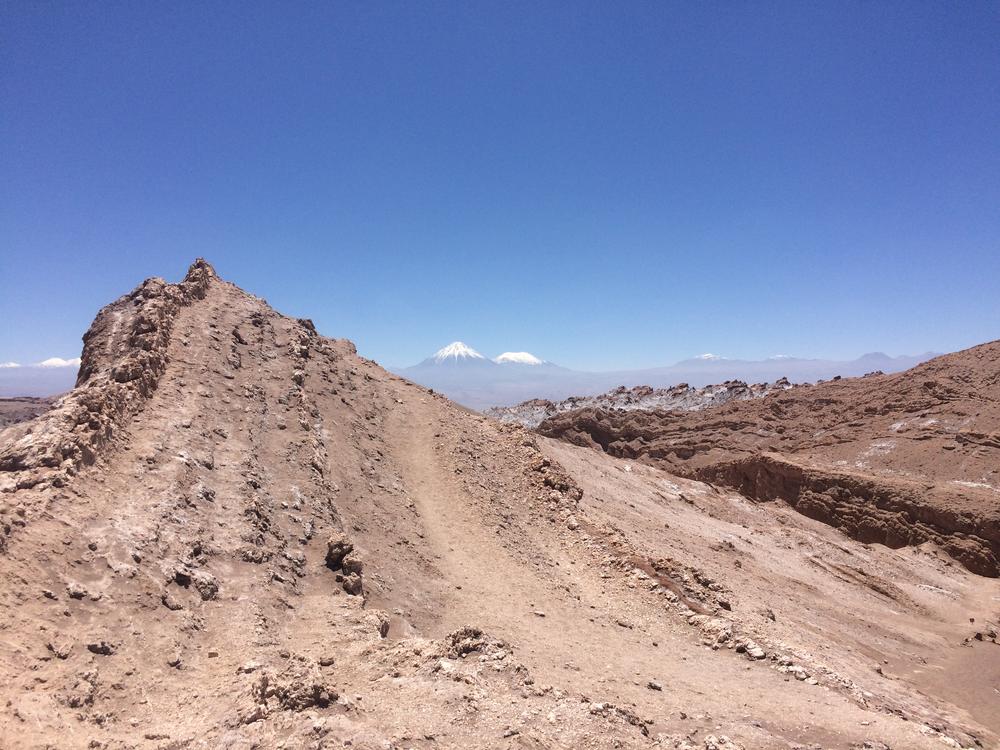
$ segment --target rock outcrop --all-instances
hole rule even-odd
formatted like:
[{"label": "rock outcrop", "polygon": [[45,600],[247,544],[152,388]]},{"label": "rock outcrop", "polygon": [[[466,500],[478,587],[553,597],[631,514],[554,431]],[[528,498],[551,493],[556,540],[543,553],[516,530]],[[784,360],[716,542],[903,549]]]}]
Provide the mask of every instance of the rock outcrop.
[{"label": "rock outcrop", "polygon": [[666,388],[655,389],[649,386],[620,387],[599,395],[589,396],[575,396],[556,402],[544,399],[532,399],[513,406],[488,408],[484,413],[502,422],[517,423],[534,429],[543,421],[559,414],[586,408],[593,408],[612,411],[697,411],[731,402],[762,398],[773,393],[794,387],[787,379],[782,378],[772,383],[749,384],[735,380],[699,388],[684,384]]},{"label": "rock outcrop", "polygon": [[[846,746],[876,737],[895,747],[934,750],[945,740],[965,746],[995,744],[1000,724],[956,687],[897,681],[870,666],[881,654],[912,656],[913,675],[955,675],[951,663],[972,649],[994,648],[991,580],[943,566],[931,553],[907,562],[880,556],[793,512],[775,523],[778,507],[723,496],[704,484],[566,445],[468,411],[361,358],[350,341],[324,337],[309,320],[283,316],[197,261],[177,285],[153,278],[102,310],[86,335],[80,381],[51,411],[0,431],[0,748],[334,747],[537,748],[779,747],[820,744],[833,735]],[[981,686],[980,673],[960,685]]]},{"label": "rock outcrop", "polygon": [[86,334],[76,388],[51,411],[43,422],[24,426],[19,434],[5,434],[6,445],[0,448],[0,490],[10,486],[27,487],[46,482],[59,485],[82,466],[93,463],[100,451],[123,425],[142,409],[145,402],[156,388],[168,361],[167,349],[178,312],[183,307],[204,298],[210,284],[218,278],[208,262],[198,258],[191,266],[182,283],[169,284],[158,278],[148,279],[136,289],[102,309]]},{"label": "rock outcrop", "polygon": [[781,499],[813,518],[833,524],[856,539],[897,547],[934,541],[979,575],[1000,575],[1000,341],[931,360],[903,373],[840,380],[771,393],[760,399],[736,401],[696,412],[611,410],[592,407],[556,414],[537,428],[546,435],[622,457],[650,462],[677,474],[719,482],[760,500]]},{"label": "rock outcrop", "polygon": [[1000,515],[967,513],[959,509],[971,498],[980,498],[986,508],[995,500],[979,490],[968,488],[961,493],[904,479],[876,478],[856,473],[805,466],[775,455],[763,454],[702,467],[694,473],[700,478],[736,489],[744,495],[759,501],[783,500],[805,515],[836,527],[851,537],[865,543],[877,543],[896,548],[933,542],[975,574],[995,577],[1000,574]]}]

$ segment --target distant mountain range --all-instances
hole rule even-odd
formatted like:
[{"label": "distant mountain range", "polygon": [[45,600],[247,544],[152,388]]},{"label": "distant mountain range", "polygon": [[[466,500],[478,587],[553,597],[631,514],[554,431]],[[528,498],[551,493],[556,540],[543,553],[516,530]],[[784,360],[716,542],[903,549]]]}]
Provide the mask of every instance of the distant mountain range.
[{"label": "distant mountain range", "polygon": [[[758,361],[729,359],[711,353],[658,368],[604,372],[576,371],[557,365],[528,352],[505,352],[491,359],[462,342],[453,342],[416,365],[394,370],[400,375],[438,391],[468,408],[482,410],[494,406],[510,406],[529,399],[539,398],[557,401],[573,396],[596,395],[620,386],[630,387],[643,385],[665,388],[684,383],[697,387],[737,380],[753,383],[772,382],[784,377],[794,383],[814,382],[839,376],[852,377],[878,370],[889,373],[904,370],[938,355],[930,353],[914,356],[892,357],[882,353],[870,353],[850,361],[835,361],[781,356]],[[74,386],[80,360],[53,359],[33,365],[0,364],[0,396],[47,396],[66,392]]]},{"label": "distant mountain range", "polygon": [[35,364],[19,364],[15,362],[0,362],[0,397],[25,396],[45,397],[64,393],[74,387],[80,363],[80,358],[66,359],[54,357]]},{"label": "distant mountain range", "polygon": [[398,374],[442,393],[467,407],[480,410],[493,406],[509,406],[533,398],[559,400],[574,396],[595,395],[620,386],[631,387],[641,385],[664,388],[684,383],[697,387],[737,380],[752,383],[773,382],[783,377],[794,383],[814,382],[839,376],[854,377],[875,371],[896,372],[908,369],[937,355],[933,353],[893,357],[880,352],[870,353],[848,362],[780,356],[761,360],[739,360],[708,354],[657,368],[604,372],[575,371],[546,361],[528,352],[506,352],[491,359],[462,342],[454,342],[416,365],[395,370]]}]

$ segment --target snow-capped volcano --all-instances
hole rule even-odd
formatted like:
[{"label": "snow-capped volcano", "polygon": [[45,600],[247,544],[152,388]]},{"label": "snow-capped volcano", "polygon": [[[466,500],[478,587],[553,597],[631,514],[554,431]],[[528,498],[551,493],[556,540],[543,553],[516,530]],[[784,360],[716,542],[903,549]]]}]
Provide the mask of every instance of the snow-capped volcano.
[{"label": "snow-capped volcano", "polygon": [[435,353],[432,358],[434,362],[439,364],[451,360],[455,361],[475,359],[482,360],[486,359],[483,355],[460,341],[456,341],[444,347]]},{"label": "snow-capped volcano", "polygon": [[[463,342],[456,341],[415,365],[395,371],[474,410],[496,405],[509,405],[530,399],[562,400],[572,395],[583,396],[601,393],[616,387],[647,385],[654,388],[663,388],[686,382],[696,388],[738,379],[751,383],[772,382],[784,377],[793,382],[813,382],[839,375],[846,377],[859,376],[872,371],[898,372],[934,356],[930,354],[913,357],[889,357],[883,354],[870,354],[853,361],[808,360],[795,357],[776,357],[765,360],[738,360],[711,353],[693,357],[668,366],[639,370],[603,372],[580,372],[564,368],[526,352],[507,352],[489,359]],[[4,374],[18,370],[0,370],[0,380]]]},{"label": "snow-capped volcano", "polygon": [[545,362],[532,354],[527,352],[505,352],[496,357],[493,361],[499,364],[519,364],[535,366],[544,364]]}]

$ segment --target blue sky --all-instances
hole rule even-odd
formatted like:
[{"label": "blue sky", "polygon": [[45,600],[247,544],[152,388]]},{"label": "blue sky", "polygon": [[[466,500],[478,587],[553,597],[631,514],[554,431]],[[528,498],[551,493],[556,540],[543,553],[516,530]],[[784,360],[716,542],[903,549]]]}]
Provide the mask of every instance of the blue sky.
[{"label": "blue sky", "polygon": [[524,349],[571,367],[598,369],[653,366],[708,351],[750,359],[781,353],[846,359],[874,349],[894,354],[953,350],[1000,337],[1000,6],[994,3],[543,3],[3,3],[0,21],[0,362],[78,356],[81,336],[100,307],[152,274],[178,280],[193,257],[206,256],[223,276],[266,298],[281,312],[313,318],[323,334],[354,339],[362,353],[392,365],[410,364],[457,338],[489,354]]}]

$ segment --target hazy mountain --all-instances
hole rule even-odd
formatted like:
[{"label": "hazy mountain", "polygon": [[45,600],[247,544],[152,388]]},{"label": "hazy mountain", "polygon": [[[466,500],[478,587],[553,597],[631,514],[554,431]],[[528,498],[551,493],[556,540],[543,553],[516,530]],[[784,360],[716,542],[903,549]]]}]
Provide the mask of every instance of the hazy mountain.
[{"label": "hazy mountain", "polygon": [[0,363],[0,396],[32,396],[43,397],[63,393],[74,387],[79,367],[79,360],[60,360],[55,358],[36,365],[18,365],[14,363]]},{"label": "hazy mountain", "polygon": [[[396,370],[404,377],[443,393],[459,403],[474,409],[482,409],[495,404],[514,404],[538,394],[561,393],[574,381],[576,373],[548,362],[528,352],[504,352],[494,360],[487,358],[462,342],[453,342],[416,365]],[[587,380],[579,381],[579,386],[586,386]]]},{"label": "hazy mountain", "polygon": [[453,342],[413,367],[397,369],[399,374],[442,393],[468,407],[481,410],[493,406],[508,406],[530,399],[562,400],[571,396],[595,395],[616,387],[645,385],[664,389],[684,382],[697,388],[736,379],[751,383],[771,382],[784,378],[797,383],[831,379],[836,376],[853,377],[880,370],[887,373],[905,370],[935,356],[931,353],[921,355],[892,357],[880,352],[866,354],[854,360],[840,361],[800,358],[782,355],[762,360],[729,359],[715,354],[707,354],[658,368],[602,372],[576,371],[556,365],[528,352],[505,352],[492,360],[462,342]]},{"label": "hazy mountain", "polygon": [[[851,377],[879,370],[889,373],[905,370],[936,355],[930,354],[892,357],[880,352],[869,353],[849,362],[779,356],[757,361],[732,359],[712,354],[703,355],[658,368],[601,372],[576,371],[557,365],[529,352],[505,352],[492,359],[458,340],[444,347],[414,366],[396,369],[399,374],[442,393],[467,407],[480,410],[493,406],[508,406],[533,398],[560,400],[573,396],[595,395],[620,386],[631,387],[641,385],[664,388],[684,383],[697,387],[737,380],[753,383],[772,382],[784,377],[793,382],[813,382],[838,376]],[[34,365],[0,364],[0,396],[48,396],[65,392],[74,387],[79,361],[53,358]]]},{"label": "hazy mountain", "polygon": [[547,364],[545,361],[528,352],[505,352],[493,359],[493,361],[499,364],[521,365],[536,366]]},{"label": "hazy mountain", "polygon": [[663,387],[683,382],[699,387],[732,379],[755,383],[772,381],[784,376],[793,382],[812,382],[830,379],[837,376],[854,377],[877,371],[896,372],[908,369],[935,356],[934,352],[920,355],[892,357],[880,352],[864,354],[855,360],[843,361],[798,358],[789,356],[772,357],[764,360],[737,360],[714,356],[705,356],[681,361],[671,366],[618,373],[627,380],[636,380],[635,384],[647,384],[656,387]]}]

